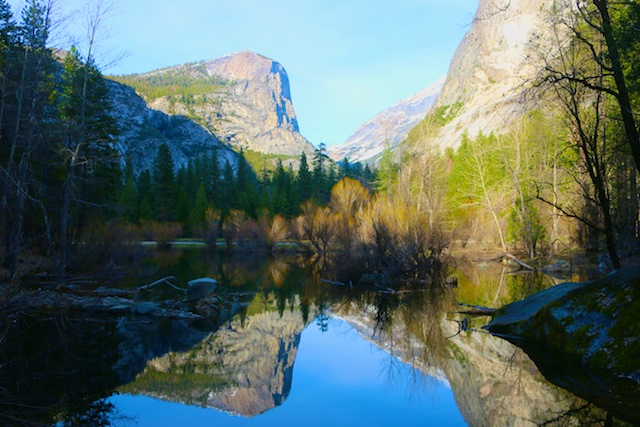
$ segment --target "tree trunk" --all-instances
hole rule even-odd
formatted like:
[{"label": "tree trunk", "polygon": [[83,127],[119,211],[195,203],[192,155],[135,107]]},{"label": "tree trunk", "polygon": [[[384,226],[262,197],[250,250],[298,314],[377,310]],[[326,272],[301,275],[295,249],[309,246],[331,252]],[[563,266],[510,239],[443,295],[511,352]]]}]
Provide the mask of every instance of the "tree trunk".
[{"label": "tree trunk", "polygon": [[618,93],[616,98],[620,107],[622,117],[625,131],[637,169],[640,173],[640,138],[635,123],[634,116],[625,79],[620,60],[620,56],[617,43],[614,37],[608,10],[608,0],[593,0],[593,3],[600,13],[602,26],[602,33],[606,42],[614,78]]}]

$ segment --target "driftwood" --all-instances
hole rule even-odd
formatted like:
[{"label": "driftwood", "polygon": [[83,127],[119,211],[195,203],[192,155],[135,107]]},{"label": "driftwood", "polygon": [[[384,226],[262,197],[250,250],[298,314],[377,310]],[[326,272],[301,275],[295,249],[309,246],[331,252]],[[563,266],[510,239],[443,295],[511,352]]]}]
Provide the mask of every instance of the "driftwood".
[{"label": "driftwood", "polygon": [[522,267],[529,270],[536,272],[538,269],[524,262],[510,253],[501,253],[490,257],[481,259],[481,261],[488,262],[497,261],[502,259],[507,258],[515,262]]},{"label": "driftwood", "polygon": [[144,285],[137,288],[138,291],[142,291],[147,290],[159,284],[164,283],[175,289],[186,293],[186,289],[178,287],[170,282],[168,281],[171,280],[175,280],[177,279],[173,276],[168,276],[154,282],[150,284]]},{"label": "driftwood", "polygon": [[536,272],[537,270],[536,268],[529,265],[514,256],[514,255],[507,253],[503,255],[505,256],[504,257],[511,259],[522,267],[529,270]]}]

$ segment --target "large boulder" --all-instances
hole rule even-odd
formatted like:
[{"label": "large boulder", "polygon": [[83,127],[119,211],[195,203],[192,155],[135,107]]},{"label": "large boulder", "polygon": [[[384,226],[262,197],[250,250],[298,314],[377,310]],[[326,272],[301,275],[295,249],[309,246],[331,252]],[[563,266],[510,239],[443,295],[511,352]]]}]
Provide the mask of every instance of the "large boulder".
[{"label": "large boulder", "polygon": [[186,294],[187,301],[196,301],[201,299],[206,298],[213,294],[217,287],[218,282],[214,279],[208,278],[198,278],[200,279],[195,279],[188,282],[188,286]]},{"label": "large boulder", "polygon": [[[640,323],[637,318],[640,311],[640,267],[616,271],[601,279],[583,283],[567,283],[549,288],[520,301],[508,305],[497,311],[492,320],[485,328],[523,348],[542,370],[553,372],[550,380],[610,410],[625,419],[640,423],[640,402],[636,399],[640,389]],[[629,402],[639,402],[630,406]]]}]

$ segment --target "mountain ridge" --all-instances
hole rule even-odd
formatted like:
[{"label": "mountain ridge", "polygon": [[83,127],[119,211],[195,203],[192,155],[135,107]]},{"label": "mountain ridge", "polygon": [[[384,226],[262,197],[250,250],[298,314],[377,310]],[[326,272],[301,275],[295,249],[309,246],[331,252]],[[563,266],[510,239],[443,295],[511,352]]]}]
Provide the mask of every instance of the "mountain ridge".
[{"label": "mountain ridge", "polygon": [[[138,171],[148,168],[159,145],[164,142],[168,144],[178,167],[188,161],[217,147],[223,154],[223,159],[235,163],[231,151],[251,150],[262,154],[288,156],[294,163],[302,153],[312,154],[314,146],[301,135],[292,101],[288,75],[281,64],[265,56],[248,51],[242,51],[203,61],[163,68],[144,73],[110,77],[111,100],[114,105],[113,112],[123,129],[117,148],[123,156],[130,158]],[[134,88],[128,92],[122,85]]]},{"label": "mountain ridge", "polygon": [[393,106],[383,111],[370,120],[361,125],[345,142],[327,147],[327,153],[333,160],[338,161],[347,158],[351,161],[367,161],[375,158],[381,154],[387,145],[392,148],[400,144],[407,136],[410,130],[423,119],[433,107],[439,95],[445,80],[445,75],[427,87],[398,102]]}]

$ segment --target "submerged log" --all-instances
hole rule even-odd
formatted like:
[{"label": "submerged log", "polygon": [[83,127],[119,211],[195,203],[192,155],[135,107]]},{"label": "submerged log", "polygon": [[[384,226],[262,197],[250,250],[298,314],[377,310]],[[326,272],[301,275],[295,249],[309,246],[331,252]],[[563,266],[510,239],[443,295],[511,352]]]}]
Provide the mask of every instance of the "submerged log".
[{"label": "submerged log", "polygon": [[479,316],[485,316],[492,315],[498,310],[495,308],[486,307],[480,306],[470,305],[462,303],[458,304],[465,309],[457,312],[457,313],[462,314],[472,315]]}]

